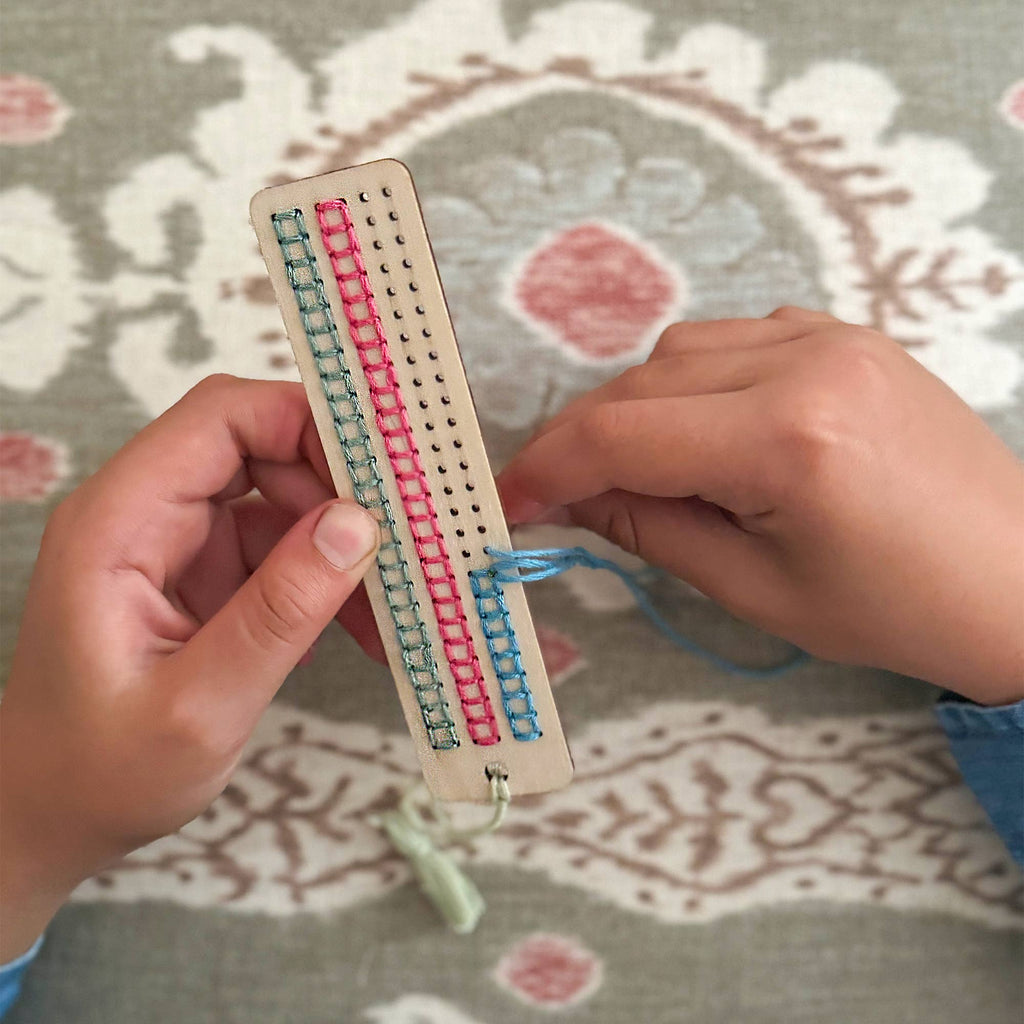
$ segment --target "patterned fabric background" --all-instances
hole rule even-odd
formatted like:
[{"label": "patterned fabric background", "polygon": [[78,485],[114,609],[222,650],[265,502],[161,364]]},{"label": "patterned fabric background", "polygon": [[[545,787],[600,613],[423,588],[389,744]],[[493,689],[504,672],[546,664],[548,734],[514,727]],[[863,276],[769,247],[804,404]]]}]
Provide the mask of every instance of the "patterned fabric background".
[{"label": "patterned fabric background", "polygon": [[[312,0],[296,5],[180,0],[173,4],[9,0],[4,17],[5,74],[0,80],[0,281],[3,659],[9,665],[22,600],[47,511],[131,435],[208,372],[291,378],[294,366],[247,219],[247,199],[261,185],[387,155],[404,159],[416,175],[493,460],[506,460],[532,427],[575,395],[643,359],[661,328],[674,319],[763,314],[781,303],[812,304],[889,332],[979,409],[1019,451],[1024,445],[1024,205],[1020,204],[1024,105],[1020,7],[1009,0],[872,0],[840,7],[806,0],[552,3],[547,0]],[[618,582],[572,575],[535,585],[531,598],[579,771],[570,790],[516,806],[506,829],[459,852],[492,906],[475,936],[446,933],[368,818],[411,780],[415,764],[388,677],[337,630],[284,687],[228,791],[202,819],[85,886],[55,922],[14,1022],[344,1022],[478,1024],[566,1019],[600,1022],[905,1022],[1006,1024],[1022,1006],[1022,880],[959,779],[931,713],[932,688],[884,673],[811,663],[772,683],[728,677],[677,651],[647,626]],[[681,629],[737,659],[766,662],[783,650],[681,586],[662,583]],[[570,530],[521,530],[520,546],[580,542]]]}]

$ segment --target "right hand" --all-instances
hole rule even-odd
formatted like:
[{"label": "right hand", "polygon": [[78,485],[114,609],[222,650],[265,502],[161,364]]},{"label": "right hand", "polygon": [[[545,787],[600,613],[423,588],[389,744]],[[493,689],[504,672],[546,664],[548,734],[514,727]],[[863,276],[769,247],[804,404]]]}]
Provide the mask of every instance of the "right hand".
[{"label": "right hand", "polygon": [[1024,698],[1024,470],[1011,452],[953,392],[892,341],[868,329],[845,324],[825,314],[785,307],[765,319],[676,324],[665,331],[648,361],[578,399],[543,427],[502,473],[499,484],[510,521],[529,521],[554,507],[567,506],[571,519],[681,577],[738,615],[821,657],[881,667],[936,682],[983,703],[1005,703]]}]

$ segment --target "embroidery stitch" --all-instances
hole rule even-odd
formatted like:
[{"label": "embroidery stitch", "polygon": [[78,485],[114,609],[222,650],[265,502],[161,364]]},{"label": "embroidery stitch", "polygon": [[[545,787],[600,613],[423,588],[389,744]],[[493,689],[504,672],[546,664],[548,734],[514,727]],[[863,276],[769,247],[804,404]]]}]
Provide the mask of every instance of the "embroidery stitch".
[{"label": "embroidery stitch", "polygon": [[357,500],[368,509],[380,510],[382,539],[377,558],[378,568],[398,638],[404,664],[414,689],[432,749],[453,749],[460,744],[443,689],[397,534],[392,509],[385,494],[354,385],[347,366],[301,211],[297,209],[274,214],[272,220],[289,280],[346,459],[346,464]]},{"label": "embroidery stitch", "polygon": [[521,659],[521,652],[501,585],[494,569],[476,569],[468,573],[480,620],[495,671],[500,683],[504,710],[514,737],[522,741],[532,741],[541,737],[537,713]]},{"label": "embroidery stitch", "polygon": [[[358,352],[374,406],[376,421],[393,471],[435,613],[445,653],[454,678],[472,742],[487,746],[501,740],[446,546],[394,368],[388,344],[366,270],[359,241],[346,202],[340,199],[318,203],[316,209],[322,240],[328,255],[348,322],[349,335]],[[334,242],[340,235],[340,246]]]}]

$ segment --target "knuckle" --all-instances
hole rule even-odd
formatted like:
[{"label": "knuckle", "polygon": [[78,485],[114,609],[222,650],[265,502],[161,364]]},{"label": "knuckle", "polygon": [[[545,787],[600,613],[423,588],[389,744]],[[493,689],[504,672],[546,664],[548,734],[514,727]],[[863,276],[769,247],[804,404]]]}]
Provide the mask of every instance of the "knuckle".
[{"label": "knuckle", "polygon": [[626,412],[622,404],[613,402],[600,405],[588,411],[584,417],[580,428],[585,442],[599,453],[607,455],[616,449],[624,433]]},{"label": "knuckle", "polygon": [[206,703],[198,700],[189,692],[170,701],[164,710],[161,719],[164,741],[177,750],[187,750],[194,756],[214,758],[219,757],[227,745],[223,726]]},{"label": "knuckle", "polygon": [[637,522],[629,506],[622,502],[615,502],[610,506],[605,515],[605,520],[598,532],[629,554],[636,555],[640,554],[640,536]]},{"label": "knuckle", "polygon": [[684,348],[691,332],[692,324],[682,321],[670,325],[662,331],[652,351],[652,355],[662,356],[674,354]]},{"label": "knuckle", "polygon": [[651,374],[647,363],[630,367],[621,373],[615,383],[615,394],[621,398],[627,398],[640,397],[648,392]]},{"label": "knuckle", "polygon": [[223,395],[227,391],[237,386],[240,378],[227,373],[221,372],[209,375],[201,380],[189,391],[189,395],[202,397]]},{"label": "knuckle", "polygon": [[808,314],[813,314],[817,311],[791,304],[786,304],[776,308],[768,315],[767,319],[785,320],[804,317]]},{"label": "knuckle", "polygon": [[303,626],[310,616],[310,585],[303,581],[283,575],[277,575],[270,579],[264,579],[258,572],[253,578],[256,593],[253,601],[248,605],[250,610],[246,627],[253,641],[262,649],[271,650],[291,643],[295,635]]}]

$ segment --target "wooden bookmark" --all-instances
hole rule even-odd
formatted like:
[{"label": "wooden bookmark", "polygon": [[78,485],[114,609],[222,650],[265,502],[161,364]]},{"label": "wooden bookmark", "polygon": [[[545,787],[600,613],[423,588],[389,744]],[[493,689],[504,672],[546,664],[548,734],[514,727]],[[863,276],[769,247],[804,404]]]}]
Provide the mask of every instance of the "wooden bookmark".
[{"label": "wooden bookmark", "polygon": [[439,799],[487,802],[492,791],[491,776],[506,776],[513,796],[543,792],[567,785],[573,769],[521,585],[496,580],[486,548],[509,550],[510,541],[409,169],[395,160],[383,160],[261,190],[252,200],[251,215],[339,496],[352,497],[378,516],[383,536],[377,566],[366,576],[366,586],[428,787]]}]

